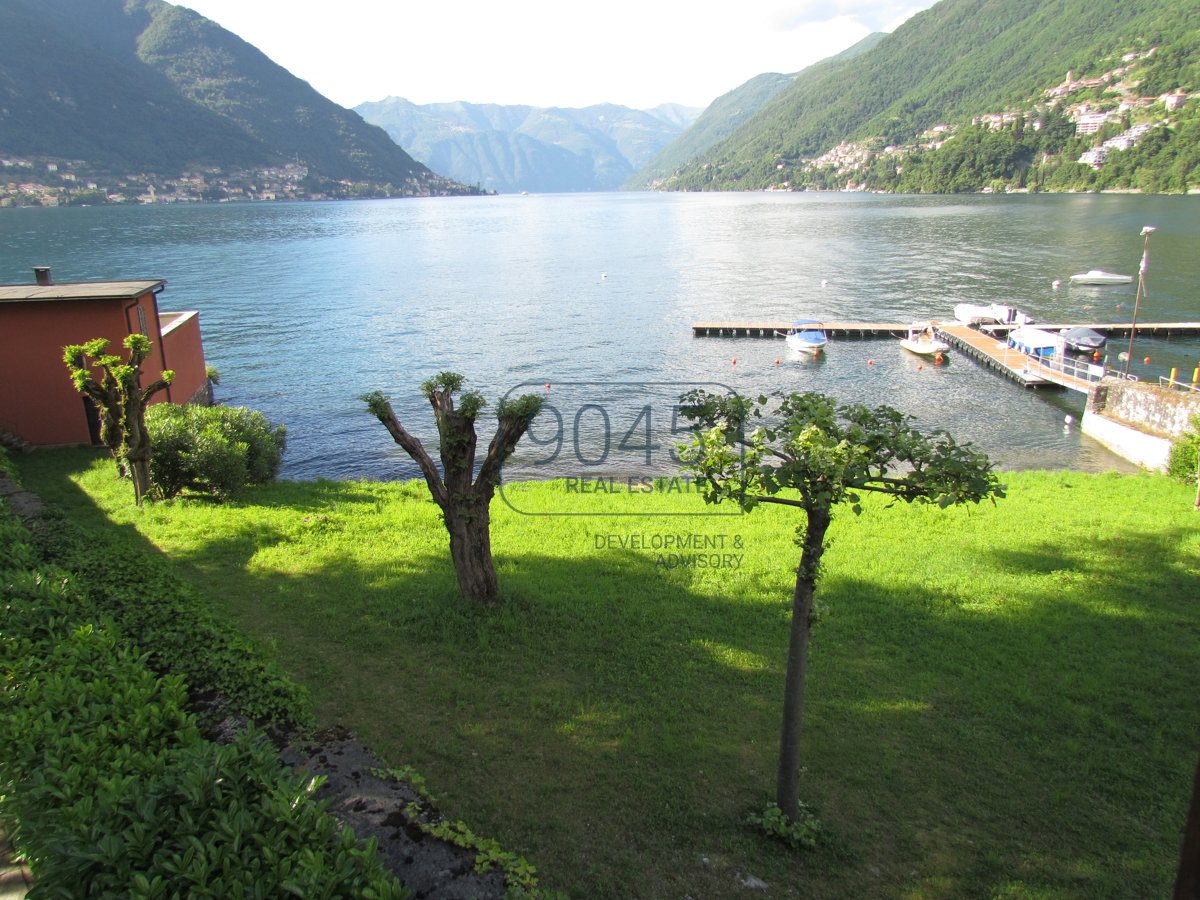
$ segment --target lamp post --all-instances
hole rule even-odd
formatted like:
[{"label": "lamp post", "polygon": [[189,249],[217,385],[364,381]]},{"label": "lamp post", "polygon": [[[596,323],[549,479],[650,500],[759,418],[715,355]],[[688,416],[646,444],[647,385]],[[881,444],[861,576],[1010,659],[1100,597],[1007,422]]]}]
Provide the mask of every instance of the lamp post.
[{"label": "lamp post", "polygon": [[1141,300],[1145,297],[1145,281],[1148,264],[1149,244],[1150,236],[1156,231],[1155,227],[1147,225],[1143,227],[1140,233],[1144,238],[1144,249],[1140,264],[1133,316],[1131,324],[1129,343],[1126,355],[1124,374],[1128,376],[1133,355],[1133,348],[1136,331],[1137,318]]}]

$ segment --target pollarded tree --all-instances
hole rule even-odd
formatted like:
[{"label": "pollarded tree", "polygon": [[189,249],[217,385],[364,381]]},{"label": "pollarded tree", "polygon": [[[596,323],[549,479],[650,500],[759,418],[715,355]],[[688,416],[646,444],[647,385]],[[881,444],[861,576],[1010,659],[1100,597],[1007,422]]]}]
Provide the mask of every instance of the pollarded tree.
[{"label": "pollarded tree", "polygon": [[461,388],[465,378],[454,372],[443,372],[422,384],[421,389],[432,407],[438,429],[442,467],[441,473],[421,442],[401,425],[387,397],[378,391],[362,396],[369,409],[387,428],[393,438],[419,466],[435,502],[440,506],[448,533],[453,563],[463,597],[489,605],[497,600],[497,582],[490,547],[490,503],[500,482],[502,465],[527,430],[532,419],[541,411],[543,397],[531,394],[501,404],[497,410],[498,427],[476,476],[475,472],[476,437],[475,418],[487,402],[475,391],[463,392],[456,409],[453,395]]},{"label": "pollarded tree", "polygon": [[[100,438],[112,453],[122,475],[129,474],[133,480],[136,502],[140,507],[151,486],[150,461],[150,442],[145,423],[145,412],[151,396],[169,386],[174,377],[174,371],[163,371],[158,380],[143,388],[139,384],[142,364],[149,354],[151,342],[144,334],[131,334],[124,339],[123,345],[129,352],[128,361],[104,352],[108,345],[108,339],[98,338],[81,345],[64,346],[64,360],[76,389],[91,398],[98,408],[101,422]],[[100,370],[99,381],[92,371],[93,367]]]},{"label": "pollarded tree", "polygon": [[988,457],[939,430],[926,436],[909,425],[912,418],[888,406],[839,405],[829,396],[813,392],[783,396],[767,417],[763,415],[769,399],[714,395],[698,389],[681,397],[681,413],[695,424],[695,437],[680,453],[686,467],[699,475],[697,483],[708,502],[734,501],[748,511],[760,503],[782,504],[803,509],[806,519],[795,529],[801,554],[794,587],[775,801],[790,825],[799,822],[800,743],[809,634],[812,622],[813,600],[827,533],[836,507],[847,502],[857,515],[862,491],[880,493],[905,502],[935,503],[942,507],[1004,496]]}]

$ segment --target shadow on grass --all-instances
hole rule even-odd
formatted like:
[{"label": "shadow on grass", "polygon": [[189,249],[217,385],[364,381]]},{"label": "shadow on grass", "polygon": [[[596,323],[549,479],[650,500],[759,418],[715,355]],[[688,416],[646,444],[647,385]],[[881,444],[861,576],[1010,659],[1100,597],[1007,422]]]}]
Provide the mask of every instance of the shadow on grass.
[{"label": "shadow on grass", "polygon": [[[995,549],[968,597],[909,576],[883,583],[854,577],[847,564],[831,567],[818,592],[825,615],[813,639],[804,748],[803,795],[814,802],[831,835],[818,851],[799,856],[762,842],[741,822],[772,790],[790,595],[765,595],[754,573],[665,570],[650,556],[629,551],[497,553],[503,601],[491,609],[461,601],[443,542],[403,552],[406,535],[381,533],[353,554],[327,547],[321,535],[342,526],[336,518],[305,522],[333,505],[351,516],[381,503],[366,487],[355,495],[332,483],[292,505],[286,490],[261,506],[298,512],[294,522],[270,529],[248,524],[173,557],[212,601],[252,634],[271,642],[279,660],[311,690],[323,720],[349,726],[393,764],[411,763],[428,776],[446,811],[539,864],[546,884],[591,897],[728,896],[747,873],[763,877],[778,896],[1159,895],[1169,887],[1200,725],[1200,704],[1186,674],[1200,667],[1195,570],[1174,551],[1183,534],[1129,532],[1078,551],[1043,542],[1030,549]],[[289,561],[264,558],[263,550],[291,542],[303,550]],[[93,507],[82,491],[59,490],[73,508]],[[130,526],[117,526],[125,541],[156,553]],[[786,572],[790,558],[769,561]]]}]

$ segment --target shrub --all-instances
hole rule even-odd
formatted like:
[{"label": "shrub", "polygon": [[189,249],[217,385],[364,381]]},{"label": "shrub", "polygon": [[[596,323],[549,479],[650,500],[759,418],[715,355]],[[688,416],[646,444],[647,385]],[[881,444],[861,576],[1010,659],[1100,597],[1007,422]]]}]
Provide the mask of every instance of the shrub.
[{"label": "shrub", "polygon": [[185,490],[205,491],[222,498],[232,497],[249,485],[267,483],[275,478],[285,449],[285,427],[271,425],[262,413],[240,407],[185,405],[162,403],[148,409],[146,420],[152,445],[151,476],[155,487],[164,498],[174,497]]},{"label": "shrub", "polygon": [[1190,422],[1191,428],[1178,437],[1172,442],[1168,465],[1168,473],[1173,477],[1189,482],[1196,479],[1200,464],[1200,415],[1195,415]]},{"label": "shrub", "polygon": [[351,830],[341,830],[311,797],[320,780],[300,778],[284,770],[273,747],[259,734],[245,731],[227,746],[205,741],[186,705],[184,680],[172,674],[161,678],[146,667],[147,656],[133,648],[68,577],[29,566],[34,556],[21,531],[0,505],[0,684],[0,811],[15,845],[31,864],[38,895],[67,897],[102,896],[157,897],[161,896],[399,898],[405,893],[379,862],[373,841],[359,847]]},{"label": "shrub", "polygon": [[312,726],[308,694],[268,660],[254,644],[209,610],[202,598],[163,560],[137,551],[121,541],[120,534],[86,529],[52,512],[45,514],[32,532],[32,540],[43,562],[71,574],[62,577],[101,614],[115,622],[129,642],[145,653],[149,665],[159,674],[174,673],[182,677],[195,695],[220,695],[228,711],[284,728]]}]

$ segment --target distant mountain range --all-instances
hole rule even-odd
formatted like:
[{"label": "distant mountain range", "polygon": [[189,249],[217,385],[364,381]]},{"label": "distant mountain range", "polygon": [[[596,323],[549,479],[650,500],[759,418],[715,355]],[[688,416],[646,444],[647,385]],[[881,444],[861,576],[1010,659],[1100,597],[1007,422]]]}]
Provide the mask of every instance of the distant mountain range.
[{"label": "distant mountain range", "polygon": [[0,0],[0,156],[81,161],[93,172],[176,174],[199,169],[243,170],[288,165],[303,167],[311,184],[360,181],[378,192],[402,194],[455,193],[464,190],[414,160],[382,131],[324,97],[244,41],[193,11],[157,0]]},{"label": "distant mountain range", "polygon": [[395,141],[428,167],[460,182],[499,192],[557,192],[614,190],[626,182],[691,123],[701,111],[670,104],[647,112],[610,104],[574,109],[458,102],[417,105],[397,96],[361,104],[354,109],[368,122],[382,127]]},{"label": "distant mountain range", "polygon": [[0,205],[453,194],[486,191],[599,191],[625,187],[687,190],[846,189],[909,191],[1136,189],[1147,191],[1200,191],[1200,6],[1193,0],[941,0],[888,35],[877,35],[795,74],[761,74],[700,110],[671,105],[644,111],[609,104],[578,109],[460,103],[416,105],[396,96],[348,111],[325,98],[249,44],[188,9],[158,0],[0,0]]},{"label": "distant mountain range", "polygon": [[810,79],[828,67],[856,57],[875,47],[886,35],[882,33],[874,33],[837,55],[807,68],[799,73],[788,74],[768,73],[759,75],[713,101],[692,124],[635,174],[625,186],[629,189],[654,188],[678,168],[704,155],[711,148],[735,132],[779,93],[790,87],[798,79]]}]

